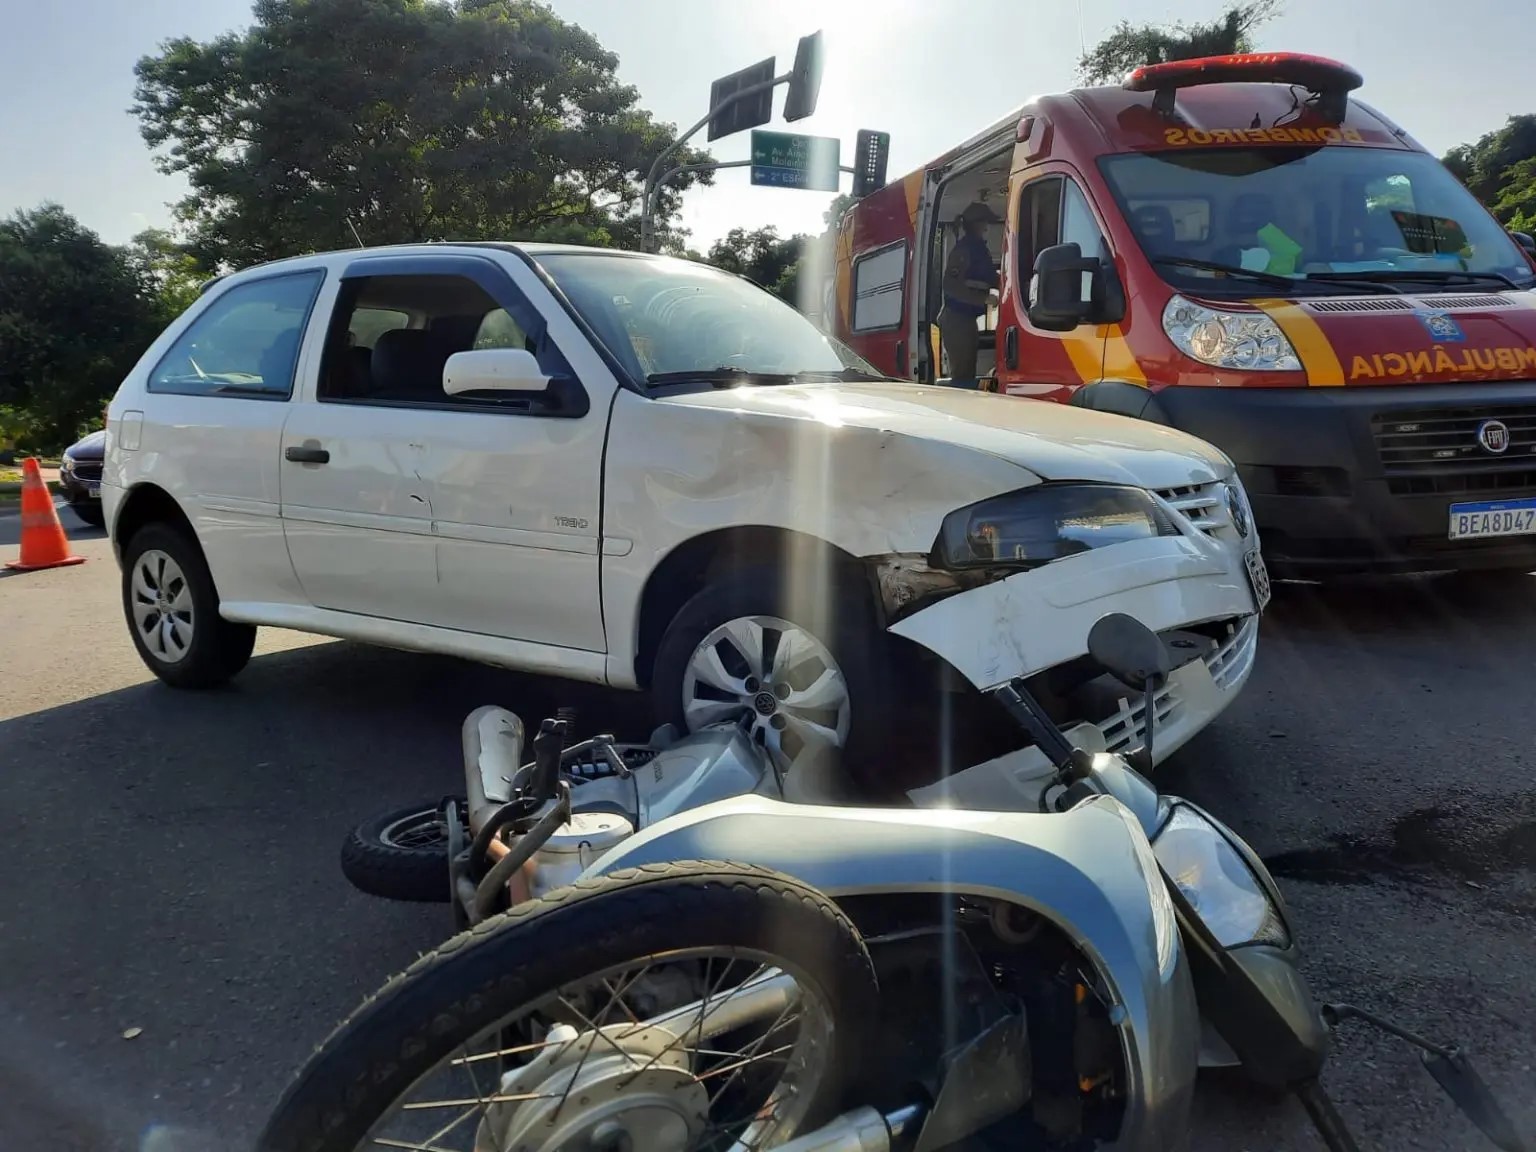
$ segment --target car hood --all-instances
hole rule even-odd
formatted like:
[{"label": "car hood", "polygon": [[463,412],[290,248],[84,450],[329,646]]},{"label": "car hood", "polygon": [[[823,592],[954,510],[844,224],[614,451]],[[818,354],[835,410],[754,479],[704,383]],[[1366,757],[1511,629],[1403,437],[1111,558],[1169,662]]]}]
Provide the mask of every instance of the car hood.
[{"label": "car hood", "polygon": [[104,457],[105,430],[97,430],[82,438],[66,450],[71,457],[77,460],[100,460]]},{"label": "car hood", "polygon": [[1234,468],[1218,449],[1186,433],[1144,421],[1060,404],[929,385],[891,381],[736,387],[667,397],[658,403],[816,422],[835,428],[868,429],[945,442],[1005,459],[1048,481],[1077,480],[1127,484],[1154,489],[1192,486],[1228,477]]}]

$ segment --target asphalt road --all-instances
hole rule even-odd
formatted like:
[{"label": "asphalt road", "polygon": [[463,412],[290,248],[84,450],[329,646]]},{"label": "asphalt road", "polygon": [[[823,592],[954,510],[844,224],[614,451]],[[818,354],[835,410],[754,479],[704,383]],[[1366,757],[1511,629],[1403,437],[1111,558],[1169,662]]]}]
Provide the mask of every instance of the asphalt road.
[{"label": "asphalt road", "polygon": [[[8,821],[0,843],[0,1147],[9,1151],[213,1152],[244,1147],[291,1071],[342,1015],[449,929],[446,908],[390,904],[354,893],[336,867],[338,843],[348,825],[384,808],[459,790],[458,723],[470,708],[495,701],[536,717],[575,703],[587,723],[643,733],[646,720],[635,699],[459,663],[268,631],[248,671],[227,691],[179,695],[149,681],[123,630],[109,546],[63,513],[86,565],[0,578],[0,795]],[[1281,588],[1263,629],[1258,671],[1240,701],[1163,770],[1163,785],[1209,805],[1275,864],[1304,935],[1310,977],[1324,995],[1391,1012],[1433,1036],[1467,1042],[1500,1095],[1536,1126],[1536,705],[1536,578],[1495,585],[1429,580]],[[1354,1031],[1344,1036],[1326,1081],[1366,1148],[1485,1149],[1404,1047]],[[1319,1148],[1299,1110],[1213,1081],[1201,1092],[1195,1150]],[[0,513],[0,560],[15,556],[17,520]]]}]

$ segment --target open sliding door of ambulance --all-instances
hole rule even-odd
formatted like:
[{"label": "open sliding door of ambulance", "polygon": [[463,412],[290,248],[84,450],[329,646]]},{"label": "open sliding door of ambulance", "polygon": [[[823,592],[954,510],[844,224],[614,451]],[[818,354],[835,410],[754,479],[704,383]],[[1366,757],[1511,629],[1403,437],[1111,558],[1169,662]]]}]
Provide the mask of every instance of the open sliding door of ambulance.
[{"label": "open sliding door of ambulance", "polygon": [[[1000,263],[1004,245],[1003,217],[1007,212],[1008,178],[1018,114],[1012,114],[926,169],[915,212],[914,247],[908,321],[916,379],[927,384],[945,376],[944,355],[936,321],[944,299],[942,279],[944,265],[956,238],[955,222],[966,205],[978,200],[998,214],[986,240],[996,263]],[[979,360],[983,375],[991,374],[997,313],[995,303],[979,321],[983,328]]]}]

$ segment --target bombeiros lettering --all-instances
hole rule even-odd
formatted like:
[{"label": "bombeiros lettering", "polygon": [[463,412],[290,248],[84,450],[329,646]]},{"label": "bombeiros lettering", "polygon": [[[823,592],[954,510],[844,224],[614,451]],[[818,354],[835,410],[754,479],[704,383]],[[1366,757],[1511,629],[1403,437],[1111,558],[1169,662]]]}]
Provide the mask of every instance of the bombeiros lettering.
[{"label": "bombeiros lettering", "polygon": [[1353,356],[1350,368],[1350,380],[1361,380],[1453,374],[1462,375],[1476,374],[1536,372],[1536,347],[1504,347],[1461,349],[1454,353],[1443,347],[1409,352],[1391,352]]},{"label": "bombeiros lettering", "polygon": [[1315,128],[1283,127],[1248,129],[1217,129],[1165,128],[1164,143],[1169,146],[1248,145],[1255,144],[1362,144],[1367,142],[1366,134],[1357,128],[1324,126]]}]

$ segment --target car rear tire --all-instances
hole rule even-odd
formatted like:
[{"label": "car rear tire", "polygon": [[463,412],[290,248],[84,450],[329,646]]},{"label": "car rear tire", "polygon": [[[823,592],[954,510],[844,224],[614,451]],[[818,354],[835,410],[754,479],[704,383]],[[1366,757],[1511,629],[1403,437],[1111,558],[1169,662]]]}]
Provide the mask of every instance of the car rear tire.
[{"label": "car rear tire", "polygon": [[828,745],[827,733],[835,735],[830,758],[859,784],[872,790],[881,786],[896,706],[892,693],[886,635],[878,630],[866,590],[835,581],[805,597],[790,592],[781,568],[758,567],[730,573],[696,593],[677,613],[659,644],[652,680],[652,696],[658,722],[671,723],[684,732],[735,718],[747,722],[754,741],[774,755],[781,770],[789,770],[800,757]]},{"label": "car rear tire", "polygon": [[161,522],[148,524],[133,534],[124,548],[121,587],[125,621],[142,660],[155,676],[172,687],[196,690],[223,685],[245,667],[253,651],[256,627],[227,621],[219,615],[219,597],[200,547],[183,529]]},{"label": "car rear tire", "polygon": [[103,508],[98,504],[71,504],[70,509],[76,517],[89,526],[96,528],[104,527],[105,520]]}]

